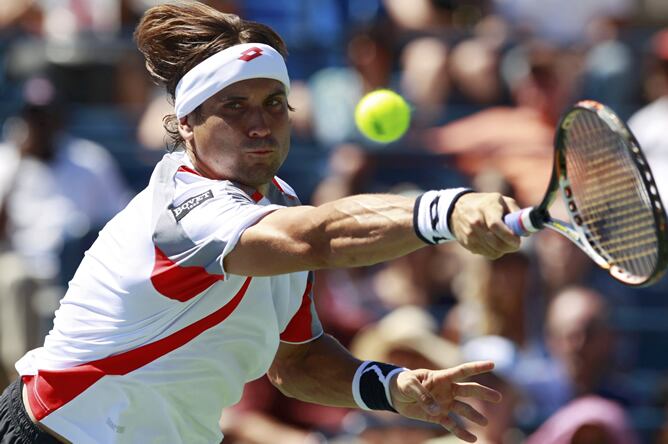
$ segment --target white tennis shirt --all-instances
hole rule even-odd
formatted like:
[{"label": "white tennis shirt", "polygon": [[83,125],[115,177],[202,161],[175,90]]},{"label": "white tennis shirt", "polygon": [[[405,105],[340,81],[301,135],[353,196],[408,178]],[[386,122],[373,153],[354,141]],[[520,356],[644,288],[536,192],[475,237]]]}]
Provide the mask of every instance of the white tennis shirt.
[{"label": "white tennis shirt", "polygon": [[267,196],[229,181],[210,180],[196,173],[183,151],[165,155],[154,170],[149,184],[129,205],[106,225],[80,265],[56,314],[54,325],[43,347],[30,351],[15,365],[28,389],[29,404],[36,417],[53,430],[74,443],[218,443],[223,438],[217,424],[222,409],[239,401],[245,383],[266,374],[281,341],[297,343],[311,341],[323,333],[312,302],[312,274],[303,272],[267,277],[245,277],[225,273],[223,259],[234,247],[244,230],[277,208],[300,204],[291,187],[276,177]]}]

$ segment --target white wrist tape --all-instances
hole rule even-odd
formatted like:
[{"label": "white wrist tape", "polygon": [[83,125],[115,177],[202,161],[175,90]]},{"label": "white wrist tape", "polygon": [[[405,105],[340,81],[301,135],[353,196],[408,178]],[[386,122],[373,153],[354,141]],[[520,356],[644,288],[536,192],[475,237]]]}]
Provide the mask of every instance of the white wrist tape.
[{"label": "white wrist tape", "polygon": [[285,62],[281,54],[269,45],[258,43],[247,43],[233,46],[223,50],[202,61],[185,74],[177,85],[175,92],[175,115],[180,119],[193,111],[205,101],[232,83],[255,78],[267,78],[277,80],[285,85],[287,94],[290,87],[290,80]]},{"label": "white wrist tape", "polygon": [[453,234],[449,226],[449,220],[456,200],[462,195],[473,191],[467,188],[452,188],[454,189],[436,190],[428,191],[417,198],[414,208],[414,228],[418,237],[428,244],[437,244],[453,240],[455,239]]}]

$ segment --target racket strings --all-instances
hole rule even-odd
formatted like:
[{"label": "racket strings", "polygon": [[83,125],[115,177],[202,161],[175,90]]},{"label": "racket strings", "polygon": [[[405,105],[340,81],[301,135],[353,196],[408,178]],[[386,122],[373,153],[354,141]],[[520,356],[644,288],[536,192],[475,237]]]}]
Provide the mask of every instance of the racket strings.
[{"label": "racket strings", "polygon": [[658,242],[650,199],[641,176],[628,148],[627,142],[592,112],[579,111],[566,135],[566,169],[573,195],[588,242],[611,266],[615,265],[636,276],[646,277],[651,275],[656,267],[658,259]]},{"label": "racket strings", "polygon": [[[582,155],[586,162],[575,162],[580,172],[579,176],[585,178],[585,186],[589,190],[595,187],[603,191],[596,193],[587,193],[583,199],[586,203],[584,207],[580,205],[580,213],[588,213],[591,217],[584,217],[585,226],[594,232],[591,240],[612,265],[617,260],[618,265],[628,266],[621,261],[638,258],[645,259],[647,252],[643,242],[634,245],[639,252],[626,252],[621,249],[606,248],[606,242],[611,242],[610,229],[616,228],[616,239],[639,228],[636,223],[629,227],[628,220],[622,220],[617,224],[627,229],[608,226],[606,232],[597,235],[596,225],[604,215],[609,216],[620,209],[627,208],[625,212],[637,212],[638,208],[634,204],[638,198],[628,197],[637,195],[633,187],[623,193],[610,182],[608,171],[627,171],[626,176],[628,176],[628,168],[634,165],[620,165],[620,159],[610,147],[616,148],[617,138],[607,127],[601,124],[594,118],[583,121],[581,135],[585,137],[586,142],[574,140],[576,146],[586,146],[586,156]],[[643,259],[640,265],[653,266]],[[600,204],[604,199],[608,204]],[[580,168],[585,164],[588,168]],[[645,217],[641,213],[641,220]],[[619,173],[614,176],[619,177]]]}]

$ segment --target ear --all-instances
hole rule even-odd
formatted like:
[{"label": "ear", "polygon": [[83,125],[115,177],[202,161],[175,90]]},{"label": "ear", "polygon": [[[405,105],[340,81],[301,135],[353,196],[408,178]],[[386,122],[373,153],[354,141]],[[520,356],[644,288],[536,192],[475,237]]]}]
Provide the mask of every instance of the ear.
[{"label": "ear", "polygon": [[184,141],[192,143],[194,139],[194,134],[193,127],[189,124],[187,115],[179,119],[178,128],[179,133],[184,140]]}]

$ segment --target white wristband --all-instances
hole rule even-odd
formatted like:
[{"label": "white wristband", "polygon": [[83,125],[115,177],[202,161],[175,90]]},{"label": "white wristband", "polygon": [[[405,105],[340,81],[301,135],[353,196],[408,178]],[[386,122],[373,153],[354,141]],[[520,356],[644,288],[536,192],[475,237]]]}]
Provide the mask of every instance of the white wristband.
[{"label": "white wristband", "polygon": [[416,199],[414,210],[414,228],[418,237],[428,244],[437,244],[454,240],[455,238],[449,226],[449,219],[456,200],[462,195],[473,191],[467,188],[454,188],[452,189],[437,190],[427,191]]}]

